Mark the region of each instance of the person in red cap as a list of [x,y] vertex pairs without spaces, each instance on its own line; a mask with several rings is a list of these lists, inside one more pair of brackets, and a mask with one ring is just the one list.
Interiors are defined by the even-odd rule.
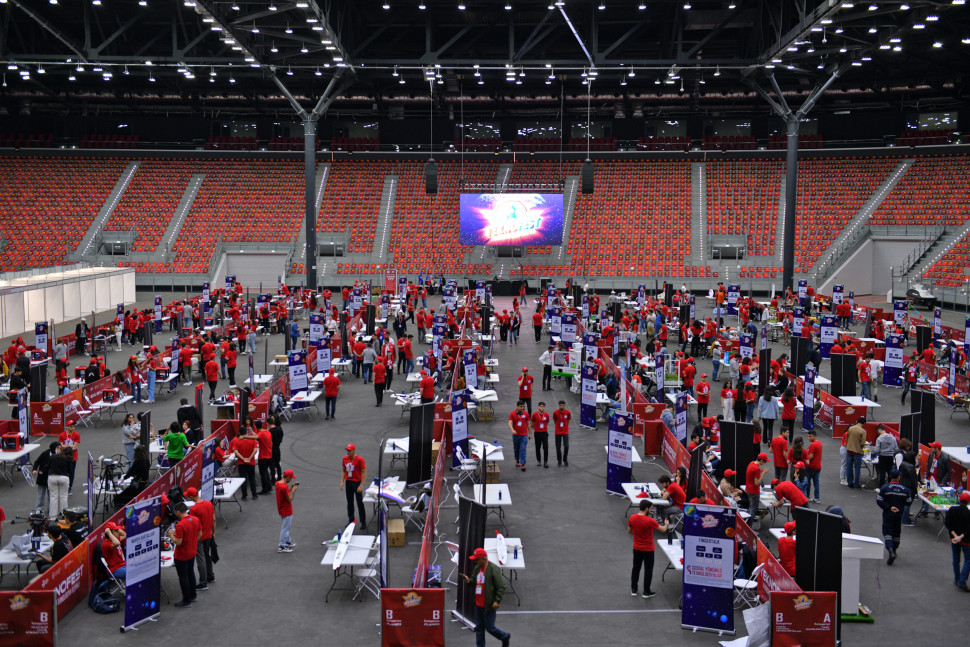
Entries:
[[185,497],[195,503],[189,510],[189,514],[199,520],[202,534],[198,544],[195,560],[198,573],[196,590],[207,590],[209,582],[215,582],[211,552],[214,533],[214,524],[215,512],[212,502],[202,498],[196,488],[190,487],[185,492]]
[[300,483],[295,481],[295,473],[288,469],[283,472],[283,478],[276,483],[275,488],[278,513],[282,519],[278,550],[279,554],[292,552],[296,545],[291,540],[290,533],[293,511],[292,502]]
[[362,483],[366,481],[367,477],[366,463],[362,457],[356,454],[356,446],[351,443],[346,446],[347,455],[342,460],[340,488],[346,492],[348,523],[354,522],[354,500],[356,499],[359,516],[360,527],[366,527],[366,512],[363,500],[363,488]]
[[470,575],[465,573],[461,574],[466,584],[474,584],[474,595],[476,611],[475,625],[476,641],[476,647],[485,647],[485,631],[502,641],[502,647],[508,647],[511,635],[495,626],[496,612],[499,608],[505,592],[505,581],[498,566],[489,561],[488,555],[484,548],[476,548],[473,554],[469,556],[469,560],[475,561]]
[[176,525],[168,531],[168,536],[175,545],[173,560],[178,576],[182,596],[182,600],[173,606],[183,608],[191,607],[197,596],[196,591],[197,584],[195,572],[193,565],[198,549],[198,542],[202,535],[201,525],[198,519],[188,514],[188,508],[183,501],[174,505],[174,511],[178,521]]
[[517,382],[519,389],[519,400],[523,401],[526,405],[530,416],[532,415],[532,391],[534,379],[528,372],[528,367],[522,367],[522,374],[518,377]]
[[669,526],[669,521],[665,521],[663,525],[650,515],[652,503],[649,499],[640,501],[638,512],[630,516],[628,523],[628,533],[633,535],[633,566],[631,574],[631,595],[635,597],[638,593],[638,583],[641,566],[644,570],[642,598],[648,599],[656,595],[651,588],[654,560],[654,553],[655,547],[653,533],[656,529],[666,533]]
[[786,480],[782,481],[776,478],[771,481],[771,486],[774,491],[776,500],[772,505],[776,508],[783,506],[788,501],[792,508],[797,507],[809,508],[807,496],[792,481]]
[[784,524],[784,528],[786,535],[778,539],[778,547],[779,561],[786,572],[793,578],[796,576],[796,558],[795,521],[790,521]]
[[104,537],[101,543],[101,551],[107,565],[107,569],[121,581],[124,581],[126,573],[126,565],[124,545],[126,536],[125,530],[120,526],[112,522],[108,522],[105,527],[104,533]]
[[743,491],[735,487],[733,478],[736,474],[736,471],[731,469],[725,469],[721,480],[718,487],[725,499],[733,499],[736,503],[740,504],[744,494]]
[[421,370],[420,372],[421,378],[419,384],[420,389],[421,403],[424,404],[433,402],[435,398],[435,382],[434,378],[430,376],[426,370]]
[[564,465],[568,468],[569,438],[569,426],[571,419],[571,412],[566,408],[564,399],[558,402],[558,407],[552,414],[555,427],[555,444],[558,466]]
[[[967,581],[970,576],[970,506],[970,492],[965,491],[960,494],[958,505],[951,506],[945,516],[945,526],[949,532],[949,539],[951,544],[954,580],[956,586],[965,592],[970,592]],[[962,570],[960,564],[961,554],[963,559]]]
[[336,376],[334,368],[330,368],[327,375],[323,380],[325,403],[325,420],[329,420],[335,418],[335,403],[341,384],[341,380]]
[[935,479],[937,484],[941,486],[949,486],[951,478],[951,469],[949,457],[944,457],[941,442],[935,441],[929,444],[931,451],[927,463],[927,469],[925,473]]
[[513,453],[516,460],[516,467],[521,467],[522,471],[526,471],[528,441],[531,436],[531,419],[525,408],[525,402],[521,399],[517,401],[516,408],[510,413],[508,421],[508,426],[513,435]]
[[760,519],[759,515],[760,505],[761,480],[768,471],[768,455],[763,452],[758,454],[757,458],[748,465],[745,471],[745,484],[744,489],[748,499],[749,524],[753,529],[757,529],[760,525]]
[[697,414],[699,420],[708,416],[708,407],[710,400],[710,396],[711,386],[707,379],[707,374],[702,372],[700,381],[696,385]]
[[789,430],[786,428],[782,428],[778,436],[771,439],[769,446],[773,456],[773,462],[775,479],[779,480],[784,478],[788,471],[789,466],[787,456],[789,446],[788,443],[788,436]]

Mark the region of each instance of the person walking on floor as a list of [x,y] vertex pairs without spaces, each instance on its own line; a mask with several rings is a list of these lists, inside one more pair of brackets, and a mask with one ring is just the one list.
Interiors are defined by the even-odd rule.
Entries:
[[521,399],[517,401],[516,408],[509,414],[508,426],[513,435],[513,451],[516,461],[516,467],[521,467],[522,471],[526,471],[528,438],[531,438],[531,430],[530,417],[525,408],[525,402]]
[[198,548],[198,543],[202,536],[201,524],[198,519],[188,514],[188,508],[183,501],[174,505],[175,514],[178,520],[177,524],[169,530],[168,535],[175,545],[173,560],[178,576],[182,596],[182,600],[173,606],[184,608],[191,607],[197,596],[196,591],[197,583],[194,565]]
[[214,523],[215,511],[212,502],[203,499],[196,488],[190,487],[185,492],[185,497],[195,503],[188,513],[200,522],[201,535],[198,544],[195,560],[198,573],[196,590],[208,590],[208,582],[215,582],[212,558],[212,549],[214,534]]
[[531,415],[531,419],[535,442],[535,447],[537,462],[537,467],[542,466],[548,469],[548,431],[550,416],[546,411],[544,402],[539,402],[537,411]]
[[327,375],[323,381],[325,401],[325,420],[330,420],[335,418],[335,405],[341,384],[341,380],[336,376],[334,368],[330,368]]
[[564,400],[558,401],[558,407],[553,413],[553,420],[555,427],[555,446],[558,466],[568,466],[569,440],[569,424],[572,416],[570,411],[566,409]]
[[475,562],[471,577],[463,572],[462,577],[466,584],[474,584],[474,594],[476,613],[475,621],[476,647],[485,647],[485,635],[486,631],[501,641],[503,647],[508,647],[511,635],[495,626],[496,612],[499,608],[505,592],[506,585],[499,567],[489,561],[487,553],[484,548],[476,548],[473,554],[468,557]]
[[548,349],[540,356],[539,360],[543,367],[542,382],[542,391],[546,391],[551,390],[553,358],[554,346],[548,346]]
[[913,494],[907,487],[900,484],[900,474],[898,470],[892,469],[889,474],[890,482],[881,486],[877,492],[876,502],[882,510],[882,531],[885,544],[889,554],[887,564],[892,565],[895,561],[900,543],[902,518],[905,507],[912,503]]
[[294,472],[288,469],[283,472],[283,478],[276,483],[275,488],[278,512],[281,518],[281,528],[278,549],[279,554],[292,552],[296,545],[291,539],[290,533],[293,511],[292,503],[300,483],[294,482],[295,476]]
[[[960,494],[959,504],[953,506],[946,512],[945,525],[948,531],[951,545],[954,580],[954,584],[964,592],[970,592],[967,581],[970,576],[970,507],[970,492],[965,491]],[[963,564],[961,569],[961,555],[963,560]]]
[[275,482],[272,478],[273,462],[273,440],[272,435],[268,428],[264,427],[261,420],[254,420],[254,425],[256,429],[257,441],[259,447],[258,468],[260,478],[261,488],[259,494],[266,495],[271,492]]
[[653,504],[648,500],[642,500],[639,505],[639,512],[631,515],[628,521],[628,533],[633,535],[633,566],[631,576],[631,595],[635,597],[638,593],[638,584],[641,568],[643,568],[643,588],[642,597],[646,599],[657,595],[652,590],[651,586],[654,563],[654,553],[655,547],[653,533],[656,529],[666,533],[670,523],[667,519],[662,526],[657,520],[649,515]]
[[340,489],[345,490],[347,502],[348,523],[354,522],[354,502],[356,498],[358,515],[359,527],[366,527],[366,512],[363,500],[363,484],[367,479],[366,463],[362,457],[356,454],[356,446],[351,443],[346,446],[347,455],[342,460]]

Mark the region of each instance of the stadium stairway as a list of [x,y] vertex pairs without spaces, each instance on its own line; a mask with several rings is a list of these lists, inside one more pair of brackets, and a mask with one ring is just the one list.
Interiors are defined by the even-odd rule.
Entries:
[[[879,186],[873,194],[863,205],[852,219],[843,229],[842,233],[824,250],[815,266],[818,284],[839,269],[843,261],[850,257],[857,245],[848,245],[849,242],[859,238],[858,230],[865,225],[881,204],[914,163],[914,159],[905,159],[900,161],[889,175]],[[867,237],[867,233],[862,236]]]
[[950,250],[970,232],[970,222],[961,227],[939,228],[932,243],[927,247],[922,255],[904,276],[905,280],[917,282],[923,278],[923,274],[929,271],[937,261],[944,257]]
[[77,261],[84,260],[87,255],[97,255],[99,250],[95,249],[95,241],[121,200],[122,196],[134,177],[141,163],[136,161],[127,164],[113,188],[73,254],[69,255],[68,260]]
[[205,178],[205,174],[193,174],[172,216],[171,220],[164,233],[156,252],[161,252],[167,261],[171,259],[173,246],[185,221]]
[[710,265],[708,246],[706,244],[707,240],[706,213],[706,162],[696,162],[691,164],[690,182],[691,202],[691,233],[692,243],[689,264],[695,266]]
[[372,248],[372,255],[376,263],[385,263],[388,256],[388,243],[390,230],[393,220],[395,208],[395,197],[400,185],[400,178],[396,174],[385,176],[382,192],[378,219],[374,241]]

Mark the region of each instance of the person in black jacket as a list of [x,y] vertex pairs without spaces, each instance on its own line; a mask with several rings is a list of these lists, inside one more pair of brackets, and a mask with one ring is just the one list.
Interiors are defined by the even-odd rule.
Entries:
[[48,478],[48,473],[51,460],[54,454],[59,450],[61,443],[55,440],[50,443],[49,448],[40,454],[34,462],[32,472],[35,479],[37,490],[37,497],[35,505],[35,509],[41,509],[47,512],[49,503]]
[[890,482],[881,486],[877,492],[876,502],[882,510],[882,531],[885,544],[889,554],[887,564],[892,565],[896,558],[896,553],[900,545],[901,529],[904,508],[912,502],[913,492],[908,488],[900,484],[900,471],[893,469],[889,472]]
[[[945,524],[948,530],[952,551],[954,582],[956,586],[965,592],[970,592],[966,582],[970,576],[970,507],[970,492],[965,491],[960,494],[959,505],[952,506],[946,513]],[[963,565],[961,570],[960,564],[961,554],[963,559]]]
[[40,553],[37,555],[36,566],[39,573],[43,573],[54,565],[71,551],[73,547],[64,534],[58,524],[53,522],[46,525],[46,533],[53,543],[48,554]]
[[195,406],[190,404],[187,398],[182,398],[180,402],[181,405],[177,411],[177,420],[180,426],[187,421],[192,435],[187,434],[190,443],[195,444],[202,440],[202,433],[203,421],[198,411]]
[[[912,445],[910,439],[902,438],[899,442],[899,446],[902,453],[902,460],[899,467],[900,475],[900,483],[910,489],[911,492],[918,492],[919,486],[919,478],[916,466],[916,454],[911,451]],[[911,505],[906,505],[903,511],[903,516],[902,525],[911,527],[915,525],[910,513]]]
[[116,507],[120,508],[126,505],[147,487],[150,480],[150,459],[148,451],[144,445],[139,444],[135,447],[133,460],[128,470],[124,475],[124,479],[131,478],[131,482],[124,490],[115,496],[114,501]]
[[270,469],[273,482],[282,479],[282,472],[280,458],[281,445],[284,435],[278,415],[273,414],[268,417],[268,421],[271,425],[269,431],[272,437],[272,444],[273,454],[272,463]]
[[101,379],[101,374],[100,367],[98,366],[96,358],[92,358],[84,372],[84,376],[85,386]]

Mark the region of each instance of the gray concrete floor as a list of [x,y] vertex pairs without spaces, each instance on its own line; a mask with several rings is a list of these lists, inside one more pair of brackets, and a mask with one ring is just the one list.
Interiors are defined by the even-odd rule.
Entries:
[[[391,402],[375,409],[372,387],[352,378],[346,381],[338,400],[336,421],[299,417],[284,425],[283,466],[294,470],[302,485],[295,503],[293,537],[298,546],[292,554],[276,554],[279,521],[272,496],[247,502],[242,513],[232,506],[224,507],[232,527],[216,529],[222,559],[216,567],[217,581],[192,609],[180,610],[164,603],[159,620],[123,637],[117,630],[123,615],[98,615],[82,604],[60,621],[59,644],[66,647],[77,645],[171,644],[188,640],[203,644],[267,645],[275,642],[378,645],[379,602],[371,596],[358,603],[346,592],[334,593],[328,605],[323,600],[332,575],[319,563],[324,551],[319,542],[333,536],[345,523],[344,493],[338,490],[340,461],[345,443],[355,441],[372,474],[377,468],[379,438],[407,435],[407,425]],[[496,623],[512,634],[512,645],[555,645],[715,644],[715,635],[682,631],[677,608],[682,586],[673,572],[659,582],[666,560],[658,550],[653,587],[660,595],[650,600],[629,597],[628,587],[632,545],[626,530],[626,500],[605,493],[605,427],[590,432],[573,425],[570,467],[542,469],[530,462],[527,472],[514,471],[509,460],[502,464],[503,482],[509,483],[514,503],[508,512],[509,535],[523,538],[527,567],[517,582],[521,606],[508,596]],[[843,625],[843,639],[850,645],[883,645],[897,637],[918,635],[929,640],[952,635],[970,600],[952,585],[949,544],[937,535],[942,523],[931,518],[904,530],[897,564],[863,562],[861,600],[871,608],[877,621],[871,625]],[[539,381],[541,350],[527,331],[517,347],[495,345],[502,378],[494,423],[470,422],[470,433],[486,440],[510,441],[505,420],[517,394],[514,379],[522,365],[529,365]],[[871,491],[854,492],[838,485],[838,441],[823,437],[823,504],[840,504],[851,519],[854,533],[879,536],[880,514]],[[409,586],[421,535],[409,529],[406,546],[389,548],[391,586]],[[98,456],[123,450],[118,427],[105,422],[94,430],[81,429],[82,449]],[[11,487],[0,483],[0,499],[9,520],[28,513],[36,495],[21,479]],[[946,446],[967,444],[967,419],[938,409],[938,437]],[[899,421],[899,391],[881,387],[879,420]],[[182,388],[152,405],[156,427],[173,419]],[[578,420],[578,398],[555,380],[553,393],[536,392],[534,400],[544,399],[550,406],[563,397]],[[653,481],[665,470],[659,457],[634,467],[634,478]],[[454,540],[456,510],[451,499],[442,507],[439,532]],[[449,644],[473,644],[474,636],[450,621],[445,632]],[[263,344],[270,344],[270,357],[283,349],[281,336],[259,339],[257,370],[262,368]],[[161,580],[170,594],[179,590],[174,569],[165,569]],[[448,552],[443,546],[435,554],[445,573],[451,571]],[[129,353],[110,353],[109,365],[117,369]],[[16,577],[8,574],[0,586],[15,589]],[[26,527],[18,524],[4,528],[6,537]],[[82,488],[76,488],[72,504],[83,503]],[[511,307],[511,299],[497,299],[498,309]],[[448,609],[455,607],[454,588],[447,595]],[[735,614],[740,635],[745,633],[740,612]],[[776,543],[765,530],[762,535],[774,551]],[[708,360],[699,361],[701,372],[711,372]],[[395,388],[402,389],[401,377],[395,376]],[[962,322],[962,313],[946,319]]]

